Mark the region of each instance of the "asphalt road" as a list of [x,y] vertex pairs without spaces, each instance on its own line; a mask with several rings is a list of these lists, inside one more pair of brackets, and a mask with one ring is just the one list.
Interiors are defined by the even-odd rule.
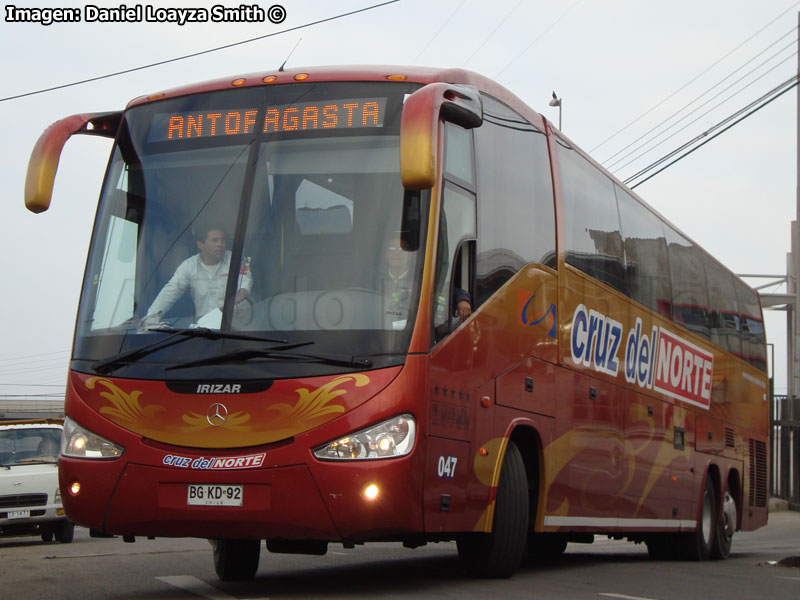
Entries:
[[774,564],[788,557],[800,557],[800,512],[772,512],[768,526],[755,532],[737,532],[730,560],[703,563],[650,561],[645,546],[599,538],[592,545],[570,544],[561,560],[548,564],[525,564],[511,580],[474,580],[460,570],[454,543],[433,544],[410,551],[399,544],[375,543],[348,550],[332,544],[327,555],[320,557],[269,554],[262,548],[260,568],[255,580],[247,583],[221,583],[215,575],[209,543],[200,539],[142,539],[130,545],[118,539],[91,539],[85,529],[77,528],[73,544],[43,543],[35,538],[0,539],[0,599],[69,599],[92,600],[96,598],[226,600],[237,599],[376,598],[511,598],[572,600],[617,598],[624,600],[800,599],[800,568]]

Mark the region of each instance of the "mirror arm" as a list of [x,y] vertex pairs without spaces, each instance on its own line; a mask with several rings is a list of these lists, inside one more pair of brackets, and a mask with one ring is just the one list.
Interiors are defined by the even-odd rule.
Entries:
[[93,135],[111,138],[115,137],[121,118],[122,112],[107,112],[75,115],[59,120],[48,127],[39,138],[30,156],[25,185],[25,206],[32,212],[39,213],[47,210],[50,205],[55,178],[62,149],[67,140],[74,134]]
[[424,86],[409,96],[405,101],[401,121],[401,146],[400,159],[403,184],[409,190],[431,189],[435,182],[438,147],[439,123],[441,118],[466,128],[479,127],[483,121],[482,102],[478,90],[473,86],[438,82]]

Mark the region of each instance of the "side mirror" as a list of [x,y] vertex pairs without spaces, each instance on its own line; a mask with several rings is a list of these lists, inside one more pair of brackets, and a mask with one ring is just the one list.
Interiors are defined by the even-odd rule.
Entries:
[[55,178],[62,149],[67,140],[74,134],[85,134],[113,138],[119,125],[122,112],[75,115],[62,119],[52,124],[42,133],[33,150],[29,162],[25,185],[25,205],[31,212],[38,213],[48,210],[50,204]]
[[479,127],[483,121],[482,103],[478,89],[472,86],[452,84],[438,82],[427,85],[410,95],[405,101],[401,121],[400,148],[400,166],[402,182],[406,189],[417,190],[432,188],[436,180],[439,131],[439,122],[441,118],[466,128]]

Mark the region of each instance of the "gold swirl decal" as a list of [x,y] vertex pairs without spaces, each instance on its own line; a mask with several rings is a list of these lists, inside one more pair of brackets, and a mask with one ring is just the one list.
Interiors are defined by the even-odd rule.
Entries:
[[[126,392],[107,379],[96,377],[88,379],[85,384],[87,390],[98,390],[104,405],[95,409],[120,426],[154,440],[181,445],[223,448],[269,443],[293,436],[323,424],[348,410],[343,397],[349,391],[341,388],[349,382],[360,388],[370,384],[370,378],[362,374],[349,374],[334,378],[317,388],[298,388],[279,392],[272,396],[268,394],[261,398],[227,398],[224,402],[238,404],[224,422],[212,427],[207,415],[196,411],[196,407],[163,406],[156,404],[148,404],[145,392],[138,390]],[[296,401],[268,403],[273,399],[278,400],[285,399],[287,395],[295,395]]]
[[92,377],[86,381],[86,388],[93,391],[98,384],[104,386],[108,391],[98,393],[111,403],[114,407],[101,407],[98,412],[109,416],[113,419],[136,423],[146,422],[153,419],[156,413],[167,410],[162,406],[152,404],[142,408],[138,397],[143,393],[139,390],[126,393],[107,379],[96,377]]
[[277,430],[291,429],[296,430],[303,430],[312,426],[319,420],[325,421],[329,415],[345,412],[345,407],[340,404],[329,404],[333,399],[346,393],[344,389],[334,389],[352,379],[358,388],[367,385],[370,380],[365,374],[351,374],[334,379],[313,391],[303,388],[295,390],[299,395],[299,399],[293,406],[286,403],[276,403],[269,406],[267,410],[277,412],[277,417],[270,421],[271,428]]

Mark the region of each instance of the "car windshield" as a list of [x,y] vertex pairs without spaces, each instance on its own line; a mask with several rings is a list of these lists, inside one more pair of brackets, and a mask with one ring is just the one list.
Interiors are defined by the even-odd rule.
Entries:
[[44,428],[14,428],[0,429],[0,466],[9,467],[18,465],[42,463],[53,463],[57,462],[60,450],[61,429],[56,427]]
[[[423,260],[419,240],[425,213],[423,196],[404,192],[399,175],[399,123],[404,97],[415,89],[414,85],[385,83],[306,83],[205,93],[145,104],[126,111],[109,168],[94,231],[81,299],[73,365],[85,370],[111,356],[151,344],[170,330],[197,327],[286,340],[290,344],[314,344],[312,353],[362,358],[379,367],[402,359],[411,337]],[[127,376],[156,377],[155,370],[254,344],[220,335],[164,344],[124,366]],[[332,372],[346,368],[332,364],[300,364],[263,357],[257,360],[260,373],[278,377]],[[214,368],[205,361],[203,377]],[[198,376],[190,368],[181,378]],[[226,375],[238,366],[225,364]]]

